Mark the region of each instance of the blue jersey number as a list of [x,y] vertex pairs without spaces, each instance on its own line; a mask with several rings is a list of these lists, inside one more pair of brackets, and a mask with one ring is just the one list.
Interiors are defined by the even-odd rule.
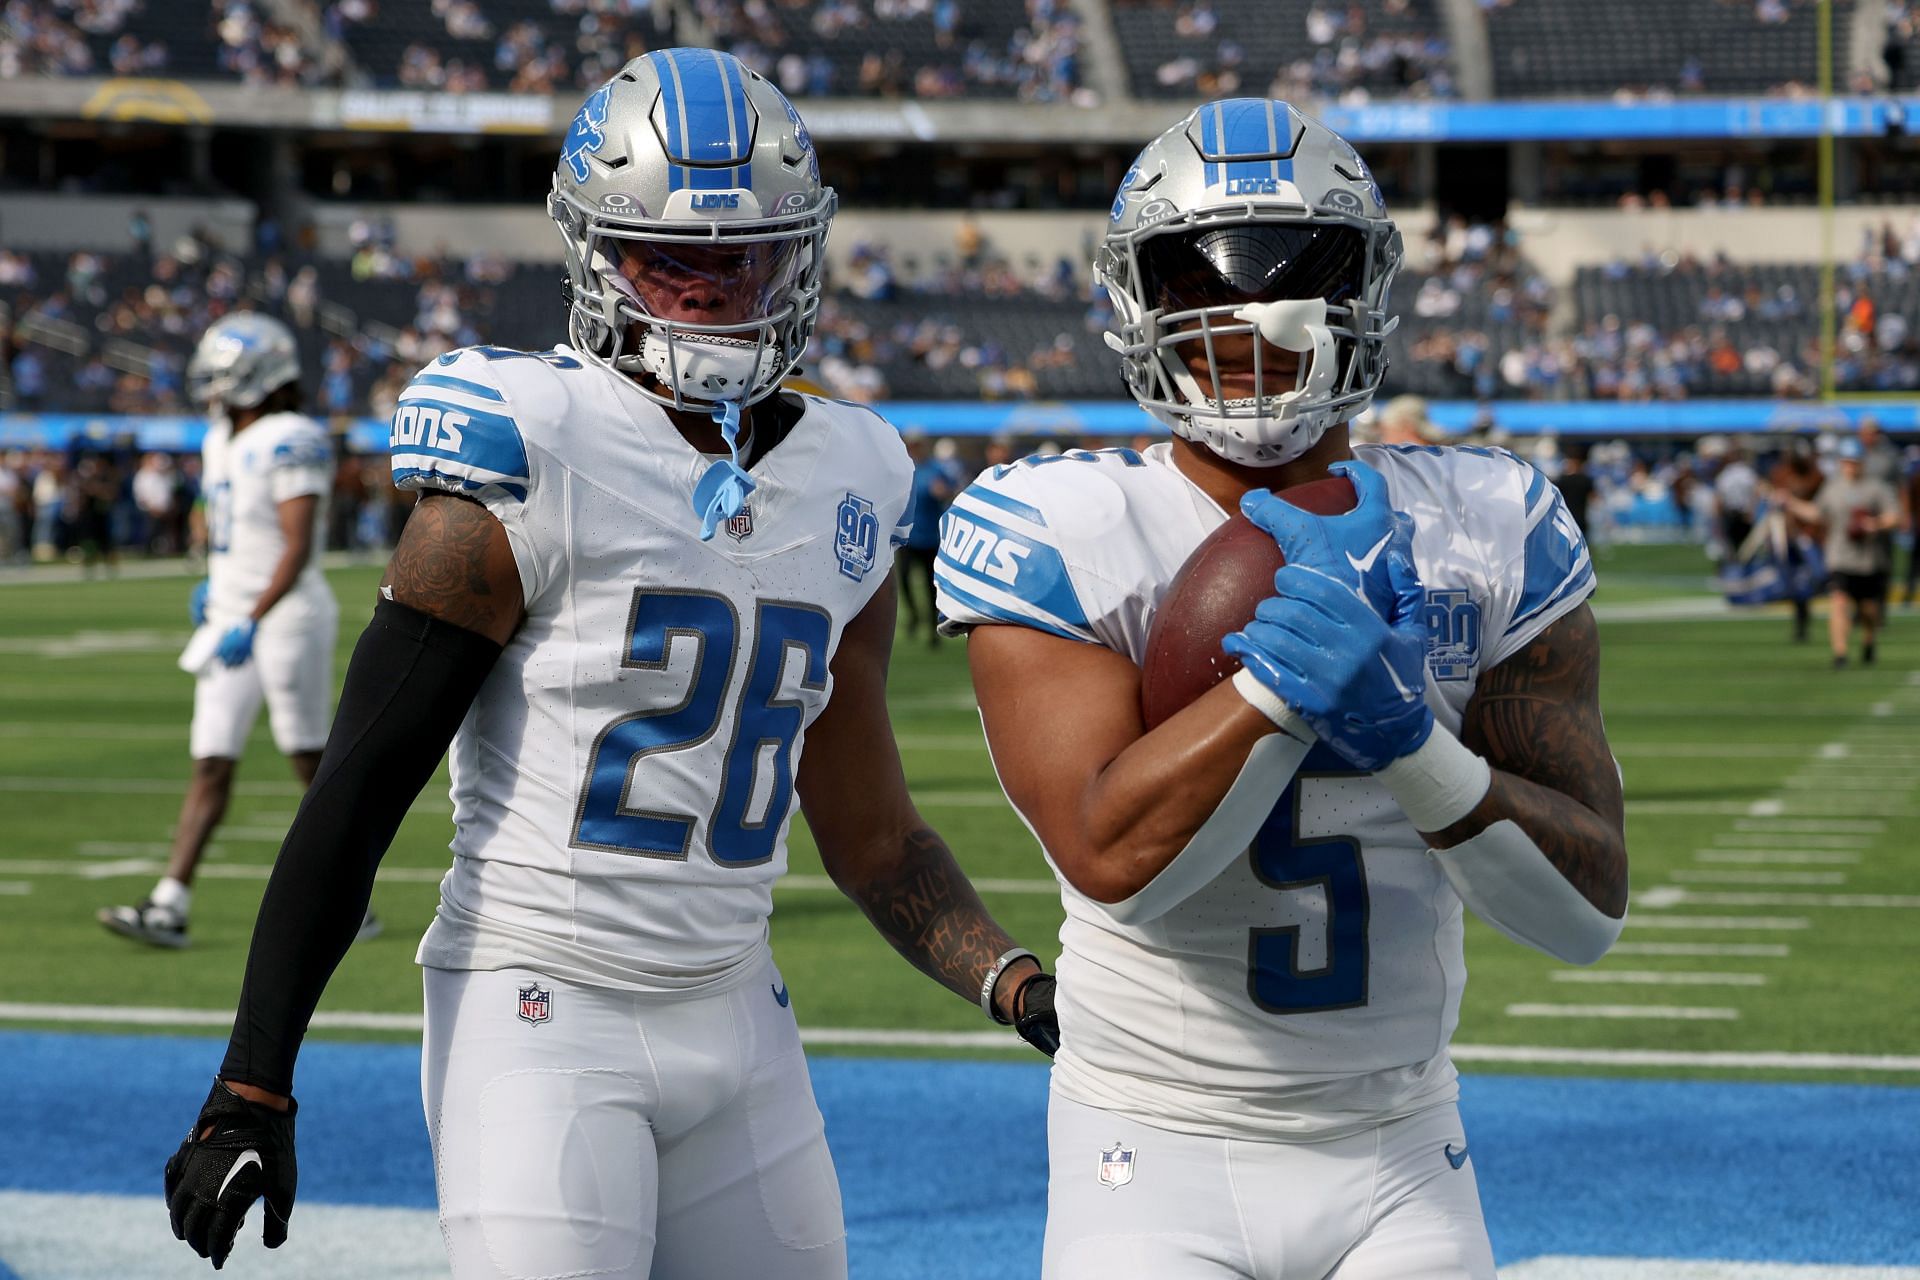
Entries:
[[[642,590],[635,592],[623,668],[664,673],[674,641],[695,645],[691,677],[679,704],[618,719],[601,730],[592,751],[572,841],[575,846],[679,859],[687,857],[696,815],[626,806],[643,762],[648,756],[686,750],[706,742],[719,729],[737,649],[739,622],[732,603],[722,596],[700,591]],[[831,619],[818,608],[762,601],[756,605],[754,653],[736,711],[717,802],[709,824],[709,846],[715,862],[733,867],[768,861],[791,805],[794,747],[806,715],[802,701],[778,696],[792,654],[804,689],[824,690]],[[764,760],[772,775],[766,786],[758,785]]]
[[1281,797],[1256,838],[1253,855],[1256,874],[1269,888],[1289,892],[1318,889],[1324,900],[1324,963],[1318,969],[1302,970],[1300,963],[1302,924],[1251,930],[1249,992],[1255,1003],[1268,1012],[1286,1014],[1334,1011],[1364,1006],[1368,999],[1368,891],[1359,841],[1340,836],[1304,839],[1298,836],[1302,782],[1358,778],[1366,775],[1343,770],[1299,773]]

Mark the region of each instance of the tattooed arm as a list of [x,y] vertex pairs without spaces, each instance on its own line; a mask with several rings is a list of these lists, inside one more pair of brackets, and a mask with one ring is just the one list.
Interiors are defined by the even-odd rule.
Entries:
[[524,617],[521,583],[505,528],[480,503],[453,494],[423,493],[405,527],[382,584],[382,596],[505,645]]
[[[917,812],[909,796],[885,702],[886,680],[895,623],[896,593],[890,581],[848,626],[832,664],[832,697],[806,735],[796,782],[797,794],[829,875],[897,951],[923,973],[969,1001],[977,1001],[983,979],[997,958],[1018,945],[992,918],[945,843]],[[995,988],[995,1001],[1003,1018],[1012,1021],[1026,983],[1040,972],[1038,964],[1025,958],[1010,965]]]
[[1628,895],[1627,857],[1623,825],[1624,805],[1619,772],[1607,743],[1598,703],[1599,650],[1596,621],[1584,603],[1482,677],[1465,710],[1461,741],[1493,766],[1490,791],[1466,817],[1438,832],[1426,833],[1434,848],[1448,848],[1472,838],[1502,819],[1512,819],[1591,905],[1617,920],[1625,912]]

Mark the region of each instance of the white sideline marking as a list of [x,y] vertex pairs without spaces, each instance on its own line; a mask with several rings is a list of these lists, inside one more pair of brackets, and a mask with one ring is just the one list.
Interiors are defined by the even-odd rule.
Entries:
[[1920,1268],[1898,1267],[1623,1258],[1547,1255],[1498,1269],[1499,1280],[1920,1280]]
[[[1855,792],[1885,792],[1893,790],[1886,780],[1879,778],[1856,776],[1857,770],[1849,770],[1847,774],[1825,775],[1800,774],[1785,778],[1782,785],[1790,789]],[[1910,771],[1902,769],[1901,776],[1908,776]]]
[[1837,886],[1846,883],[1846,873],[1833,871],[1752,871],[1680,868],[1671,872],[1671,879],[1683,883],[1704,883],[1738,885],[1815,886]]
[[1715,906],[1812,907],[1920,909],[1920,895],[1789,893],[1753,893],[1683,890],[1677,890],[1679,903]]
[[1741,957],[1787,958],[1790,954],[1790,947],[1784,944],[1655,943],[1645,942],[1617,942],[1609,950],[1609,955]]
[[[1658,1049],[1603,1049],[1548,1046],[1454,1044],[1450,1054],[1458,1062],[1611,1066],[1698,1067],[1764,1070],[1847,1070],[1920,1073],[1920,1056],[1872,1055],[1770,1051],[1681,1051]],[[14,1003],[0,1003],[0,1022],[24,1022],[226,1028],[231,1025],[232,1010],[206,1010],[160,1007]],[[807,1043],[843,1046],[1025,1049],[1024,1044],[1007,1029],[949,1032],[859,1028],[802,1027],[801,1036]],[[421,1015],[325,1011],[315,1015],[314,1025],[335,1029],[419,1030]]]
[[1614,1004],[1577,1004],[1517,1003],[1506,1006],[1505,1012],[1509,1017],[1526,1018],[1686,1020],[1730,1021],[1740,1019],[1739,1009],[1721,1007]]
[[1766,849],[1710,849],[1696,851],[1695,857],[1700,862],[1728,864],[1835,865],[1857,865],[1861,860],[1860,853],[1829,851],[1790,852]]
[[1730,986],[1753,987],[1766,985],[1768,979],[1763,974],[1590,969],[1554,970],[1550,976],[1552,981],[1563,983],[1643,985],[1648,986]]
[[1743,830],[1716,835],[1716,843],[1723,846],[1736,845],[1747,848],[1842,848],[1847,849],[1871,847],[1876,841],[1875,835],[1853,834],[1819,829],[1773,833]]
[[1646,928],[1757,931],[1800,930],[1810,928],[1811,921],[1805,917],[1717,916],[1672,916],[1629,913],[1625,923],[1627,928]]
[[1741,818],[1733,824],[1736,831],[1745,832],[1859,833],[1872,835],[1884,832],[1887,825],[1885,821],[1877,819],[1845,819]]

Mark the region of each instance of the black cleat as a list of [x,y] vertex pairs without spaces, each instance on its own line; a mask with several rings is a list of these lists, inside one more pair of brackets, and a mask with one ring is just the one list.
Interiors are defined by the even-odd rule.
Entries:
[[138,905],[101,908],[96,917],[102,925],[114,933],[152,946],[170,949],[181,949],[188,945],[186,915],[172,908],[159,906],[144,898]]

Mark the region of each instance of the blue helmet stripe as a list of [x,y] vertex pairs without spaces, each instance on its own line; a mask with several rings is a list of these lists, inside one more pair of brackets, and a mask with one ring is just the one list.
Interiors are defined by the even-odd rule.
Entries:
[[[668,52],[655,51],[646,55],[654,68],[661,87],[665,112],[666,140],[670,156],[673,151],[673,142],[677,137],[682,151],[686,148],[686,124],[681,105],[681,89],[677,70]],[[680,179],[680,172],[674,165],[668,165],[669,191],[678,191],[685,185]]]

